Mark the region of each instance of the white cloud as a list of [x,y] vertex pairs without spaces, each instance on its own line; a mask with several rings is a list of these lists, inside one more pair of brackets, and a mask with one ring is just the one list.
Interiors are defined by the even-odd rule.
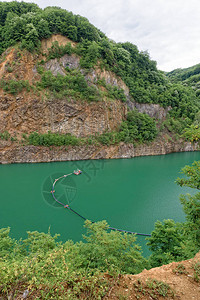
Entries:
[[118,42],[129,41],[138,46],[139,50],[148,50],[151,58],[157,61],[159,69],[167,71],[177,68],[182,67],[182,68],[191,66],[200,62],[200,41],[199,37],[200,27],[200,4],[199,0],[116,0],[60,0],[34,0],[26,1],[24,2],[35,2],[42,8],[49,6],[58,6],[73,12],[75,14],[79,14],[89,19],[89,21],[101,30],[110,38]]

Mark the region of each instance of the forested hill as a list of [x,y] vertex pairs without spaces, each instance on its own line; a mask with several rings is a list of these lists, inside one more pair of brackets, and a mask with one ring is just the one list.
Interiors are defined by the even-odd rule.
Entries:
[[166,74],[173,82],[181,82],[185,85],[190,86],[194,89],[195,89],[197,97],[200,95],[200,64],[198,64],[191,67],[182,69],[176,69]]
[[[1,61],[5,60],[5,51],[11,47],[15,47],[21,51],[25,50],[41,58],[41,41],[50,37],[55,34],[59,34],[74,42],[73,48],[70,42],[64,47],[60,47],[57,43],[52,47],[49,56],[37,62],[37,71],[41,74],[40,83],[37,82],[33,88],[38,90],[42,88],[55,93],[60,93],[64,86],[68,85],[72,92],[69,97],[77,99],[81,97],[90,101],[100,101],[103,97],[101,92],[107,90],[110,98],[118,100],[122,102],[129,103],[129,108],[131,107],[130,102],[135,103],[139,103],[158,104],[165,108],[169,108],[169,112],[165,121],[162,125],[159,130],[165,129],[176,134],[182,134],[186,127],[191,126],[193,122],[197,122],[197,113],[199,109],[199,104],[200,96],[192,87],[183,85],[180,81],[172,82],[164,72],[158,70],[155,62],[150,59],[149,54],[145,51],[140,52],[137,47],[129,42],[121,43],[117,43],[111,40],[103,33],[89,22],[86,18],[74,14],[58,7],[48,7],[43,10],[39,8],[36,4],[12,1],[14,2],[0,2],[0,45]],[[64,69],[67,76],[55,76],[48,74],[42,70],[42,64],[51,59],[60,58],[65,54],[78,56],[80,59],[79,73],[69,68]],[[85,82],[86,74],[97,66],[102,70],[105,70],[113,73],[123,81],[128,88],[128,96],[124,94],[124,89],[118,88],[114,84],[110,86],[103,80],[97,80],[95,88],[87,79]],[[135,139],[141,141],[140,132],[138,135],[139,125],[135,126],[134,123],[137,118],[129,115],[129,124],[123,125],[120,130],[123,131],[123,137],[119,137],[114,140],[131,142]],[[15,74],[15,84],[11,75],[7,77],[3,75],[0,84],[4,92],[13,94],[22,89],[27,87],[27,83],[18,80],[18,74]],[[14,74],[14,61],[7,68],[7,72]],[[146,134],[148,141],[155,137],[155,129],[152,135],[152,132]],[[142,116],[140,121],[144,124],[147,118]],[[152,125],[147,120],[147,127]],[[145,125],[141,131],[145,131]],[[145,141],[145,134],[142,140]],[[14,88],[20,85],[20,88]]]

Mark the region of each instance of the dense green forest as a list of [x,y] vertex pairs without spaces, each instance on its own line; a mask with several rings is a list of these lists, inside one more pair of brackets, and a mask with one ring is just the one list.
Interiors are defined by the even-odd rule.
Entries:
[[[0,2],[0,53],[3,54],[6,49],[12,46],[17,46],[21,49],[26,49],[31,52],[39,52],[42,39],[50,37],[53,34],[62,34],[78,44],[72,49],[69,44],[64,48],[55,45],[47,59],[58,57],[68,53],[70,56],[73,52],[81,57],[81,67],[87,70],[92,68],[98,63],[102,68],[113,71],[116,75],[120,76],[129,88],[132,100],[141,103],[157,103],[164,107],[171,107],[167,119],[162,125],[162,129],[165,128],[170,132],[174,132],[179,135],[183,134],[184,130],[194,125],[199,127],[199,117],[198,117],[200,93],[189,84],[186,84],[179,80],[174,80],[175,77],[190,80],[189,74],[193,74],[192,77],[197,76],[198,65],[194,70],[187,71],[185,77],[178,72],[167,74],[157,69],[156,62],[151,60],[147,51],[139,51],[137,47],[129,42],[121,43],[117,43],[111,40],[103,33],[89,22],[86,18],[79,16],[58,7],[48,7],[44,9],[40,9],[36,4],[12,1],[14,2]],[[58,94],[61,93],[66,96],[69,95],[90,101],[97,101],[101,98],[101,94],[98,89],[88,85],[84,78],[84,76],[76,71],[68,70],[67,76],[54,76],[49,72],[44,72],[41,66],[40,70],[42,78],[41,82],[37,84],[37,89],[46,89]],[[13,93],[24,88],[30,89],[26,82],[18,81],[7,82],[2,79],[0,84],[3,89],[8,92]],[[122,90],[106,86],[107,90],[110,97],[123,101],[127,100]],[[192,127],[192,132],[188,139],[194,141],[193,135],[197,128]],[[136,140],[141,141],[145,141],[140,135]],[[129,136],[134,136],[134,130],[130,132]],[[111,138],[111,144],[113,139],[117,141],[112,134]],[[147,133],[147,140],[152,140]],[[68,89],[62,89],[68,84]],[[156,134],[152,134],[151,137],[155,138]],[[130,142],[130,138],[123,138]]]
[[[166,73],[167,77],[174,83],[180,83],[184,86],[187,87],[192,88],[195,93],[196,93],[196,97],[199,98],[200,92],[200,64],[198,64],[191,67],[183,69],[176,69],[170,72]],[[200,115],[199,110],[196,115],[195,119],[192,125],[188,128],[184,130],[184,136],[187,140],[194,141],[198,141],[200,138],[200,126],[199,128]]]
[[200,64],[198,64],[191,67],[183,69],[176,69],[166,74],[173,82],[182,82],[184,86],[189,86],[193,88],[196,92],[196,95],[199,96],[200,92]]
[[[85,223],[86,232],[82,241],[74,243],[73,241],[59,242],[56,240],[58,236],[52,236],[50,233],[28,232],[28,237],[25,239],[16,240],[10,237],[10,228],[4,228],[0,229],[0,296],[4,297],[12,293],[18,295],[22,292],[27,291],[30,297],[41,299],[101,299],[113,285],[117,284],[117,279],[120,274],[136,274],[140,272],[145,268],[147,269],[174,261],[180,261],[194,256],[200,249],[200,161],[196,161],[190,166],[186,166],[181,170],[185,177],[177,179],[177,183],[181,186],[187,186],[195,190],[197,194],[189,195],[182,195],[180,199],[186,216],[186,221],[182,223],[177,223],[172,220],[156,221],[155,228],[147,239],[147,244],[152,253],[147,259],[142,256],[141,248],[136,244],[136,235],[109,230],[108,225],[105,221],[94,223],[88,220]],[[194,281],[200,281],[200,266],[198,262],[194,267]],[[185,270],[179,269],[180,272]]]

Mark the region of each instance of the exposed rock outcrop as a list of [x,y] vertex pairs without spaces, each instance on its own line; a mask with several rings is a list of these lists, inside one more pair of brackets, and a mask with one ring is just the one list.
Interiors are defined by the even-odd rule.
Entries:
[[136,108],[140,113],[145,113],[149,115],[151,117],[156,119],[163,120],[166,118],[168,112],[170,111],[171,107],[164,108],[162,107],[158,104],[139,103],[128,101],[127,102],[128,107],[132,110]]
[[148,145],[145,144],[136,146],[136,147],[131,144],[126,144],[122,143],[118,145],[108,146],[82,145],[83,146],[52,147],[34,146],[30,145],[26,146],[14,144],[12,142],[2,141],[0,148],[0,162],[4,164],[9,163],[24,163],[28,162],[32,163],[39,162],[67,161],[74,160],[99,159],[108,159],[129,158],[141,156],[155,155],[166,154],[174,152],[179,152],[200,150],[197,144],[193,145],[185,142],[181,143],[176,143],[162,140],[164,141],[156,141]]
[[25,97],[21,96],[14,97],[9,95],[5,96],[0,96],[0,127],[2,132],[6,130],[10,132],[23,133],[28,133],[36,131],[44,133],[49,131],[63,133],[70,133],[78,137],[93,135],[96,133],[102,133],[107,130],[113,130],[117,128],[125,117],[127,109],[125,104],[124,104],[119,101],[103,101],[96,103],[81,102],[63,99],[41,101],[38,97],[30,95]]
[[[94,69],[86,72],[80,68],[80,58],[74,54],[70,56],[66,54],[60,59],[53,59],[45,63],[44,67],[55,75],[60,74],[65,75],[65,67],[79,69],[85,77],[89,84],[95,85],[95,82],[99,79],[104,79],[106,84],[112,85],[124,90],[127,102],[123,104],[121,101],[104,98],[97,102],[75,101],[70,98],[55,99],[55,97],[47,97],[43,94],[38,94],[37,90],[23,91],[17,96],[5,93],[0,89],[0,132],[9,131],[12,136],[21,138],[24,133],[28,134],[34,131],[42,133],[52,132],[65,134],[69,133],[77,137],[85,137],[90,135],[101,134],[106,131],[111,131],[117,129],[125,118],[128,110],[136,108],[140,112],[144,112],[157,119],[164,120],[170,108],[165,109],[156,104],[142,104],[134,102],[125,83],[111,71],[103,70],[97,65]],[[86,145],[79,147],[64,147],[60,148],[52,147],[51,148],[28,146],[24,146],[19,143],[0,140],[0,163],[29,162],[57,161],[87,159],[114,158],[127,158],[145,155],[154,155],[182,151],[192,151],[198,149],[197,145],[193,146],[188,143],[175,142],[170,142],[163,138],[148,145],[140,145],[136,147],[130,144],[122,144],[111,146],[96,146]],[[38,61],[44,58],[44,53],[47,53],[53,42],[57,41],[60,46],[70,42],[74,48],[75,43],[60,35],[55,35],[48,39],[42,42],[42,50],[43,54],[34,54],[24,51],[21,52],[16,49],[9,49],[0,63],[0,76],[7,80],[11,79],[26,80],[31,85],[40,80],[41,76],[37,71],[37,65]]]

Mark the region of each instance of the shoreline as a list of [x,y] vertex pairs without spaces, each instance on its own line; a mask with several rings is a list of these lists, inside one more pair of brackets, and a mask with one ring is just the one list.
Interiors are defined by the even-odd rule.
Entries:
[[148,144],[140,144],[136,146],[132,144],[127,144],[121,143],[117,145],[103,146],[92,145],[74,146],[63,146],[59,147],[53,146],[49,147],[41,146],[35,146],[31,145],[21,146],[14,144],[8,141],[4,141],[2,146],[0,144],[0,164],[25,163],[38,163],[47,162],[70,161],[86,160],[99,159],[111,159],[130,158],[144,156],[150,156],[163,155],[172,153],[183,152],[191,152],[200,150],[198,143],[193,144],[189,142],[185,142],[181,141],[177,142],[171,141],[158,141],[158,140]]

